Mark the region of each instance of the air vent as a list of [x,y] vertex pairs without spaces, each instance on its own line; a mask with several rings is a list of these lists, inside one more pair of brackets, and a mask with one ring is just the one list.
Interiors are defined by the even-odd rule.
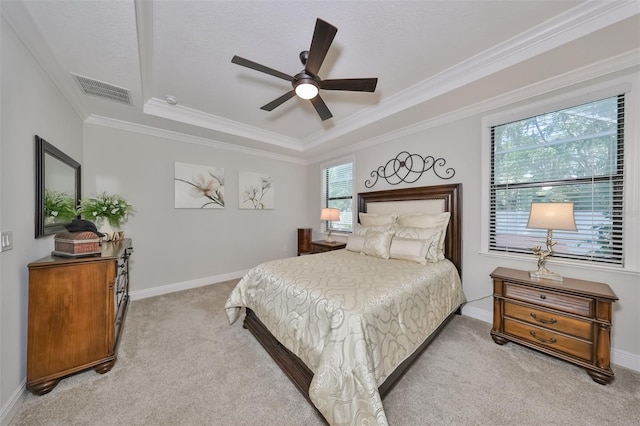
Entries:
[[90,78],[71,73],[73,77],[77,82],[85,94],[99,97],[105,99],[122,103],[129,105],[132,105],[129,90],[115,85]]

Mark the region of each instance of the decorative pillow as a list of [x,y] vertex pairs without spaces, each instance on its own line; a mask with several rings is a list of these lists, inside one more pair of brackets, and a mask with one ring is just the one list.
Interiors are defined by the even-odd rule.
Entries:
[[436,262],[445,258],[444,251],[440,249],[440,241],[442,233],[441,228],[437,227],[429,228],[418,228],[395,226],[395,236],[400,238],[409,239],[413,239],[427,241],[427,245],[426,260],[430,262]]
[[439,249],[444,252],[444,245],[446,237],[446,232],[450,217],[450,212],[444,212],[437,215],[419,214],[400,215],[398,219],[398,224],[403,227],[426,228],[440,227],[442,231],[440,238]]
[[367,232],[373,231],[376,232],[381,232],[392,231],[394,227],[390,224],[377,226],[364,226],[360,224],[356,224],[353,233],[363,236],[367,234]]
[[396,221],[396,215],[383,215],[363,213],[361,212],[359,215],[360,223],[364,226],[372,226],[389,225],[393,225]]
[[430,242],[426,240],[418,239],[401,238],[396,236],[392,238],[389,255],[391,259],[400,259],[412,261],[424,265],[426,264],[426,257]]
[[389,251],[393,233],[392,231],[379,232],[375,231],[370,231],[366,233],[362,253],[369,256],[378,257],[385,259],[389,259]]
[[364,247],[365,237],[361,235],[360,235],[353,234],[349,235],[347,244],[345,248],[348,250],[360,253],[363,249]]

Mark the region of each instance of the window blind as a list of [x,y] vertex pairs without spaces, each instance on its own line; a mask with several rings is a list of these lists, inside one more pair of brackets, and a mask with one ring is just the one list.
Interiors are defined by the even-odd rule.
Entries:
[[330,221],[331,231],[338,231],[351,232],[353,219],[353,162],[348,162],[323,169],[324,191],[324,207],[333,208],[337,208],[340,212],[340,221]]
[[491,127],[491,157],[489,250],[493,251],[531,253],[531,247],[545,245],[546,231],[526,228],[531,202],[573,202],[577,231],[554,231],[554,257],[624,265],[623,216],[624,107],[625,103],[624,93],[616,96],[520,120]]

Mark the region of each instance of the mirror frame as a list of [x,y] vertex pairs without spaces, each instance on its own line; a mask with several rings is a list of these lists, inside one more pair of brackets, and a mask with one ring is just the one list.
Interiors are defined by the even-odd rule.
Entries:
[[45,225],[44,201],[46,184],[45,179],[45,156],[50,156],[69,166],[74,171],[75,181],[76,206],[79,204],[81,196],[81,165],[66,154],[37,135],[35,137],[35,172],[36,176],[35,201],[35,237],[39,238],[61,232],[66,231],[65,226],[69,223],[58,223],[49,225]]

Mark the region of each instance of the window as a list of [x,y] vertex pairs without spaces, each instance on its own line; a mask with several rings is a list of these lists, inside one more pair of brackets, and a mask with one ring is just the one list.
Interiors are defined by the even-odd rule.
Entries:
[[322,168],[323,184],[323,207],[336,208],[340,210],[340,221],[336,221],[330,222],[331,231],[351,232],[353,219],[353,161],[348,161]]
[[625,95],[619,95],[491,127],[490,174],[489,251],[530,253],[533,246],[544,246],[546,231],[526,228],[531,202],[573,202],[578,231],[554,231],[554,256],[569,259],[583,260],[622,266],[624,258],[623,247],[623,158]]

